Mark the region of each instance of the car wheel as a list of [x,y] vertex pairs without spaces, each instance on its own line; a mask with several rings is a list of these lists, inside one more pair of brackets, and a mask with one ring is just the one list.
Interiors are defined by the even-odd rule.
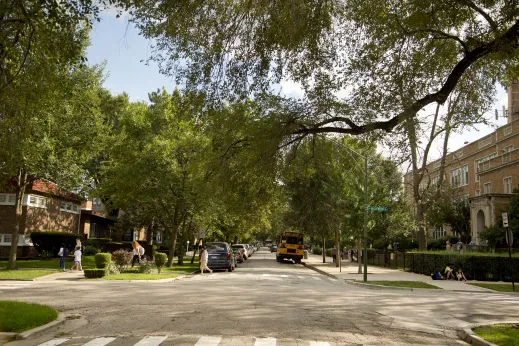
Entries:
[[233,265],[231,265],[227,268],[228,272],[232,272],[233,271],[232,266]]

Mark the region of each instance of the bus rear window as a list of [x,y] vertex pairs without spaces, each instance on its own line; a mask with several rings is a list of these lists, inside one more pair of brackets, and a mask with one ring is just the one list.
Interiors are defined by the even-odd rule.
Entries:
[[284,244],[293,244],[302,245],[303,243],[303,238],[294,237],[288,236],[282,236],[281,242]]

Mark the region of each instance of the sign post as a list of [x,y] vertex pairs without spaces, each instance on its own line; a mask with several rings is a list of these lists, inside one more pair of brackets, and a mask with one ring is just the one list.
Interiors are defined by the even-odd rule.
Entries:
[[512,264],[513,266],[511,255],[511,248],[513,244],[513,234],[509,227],[508,221],[508,217],[507,213],[502,213],[503,225],[503,227],[506,227],[506,231],[505,235],[506,241],[508,245],[509,259],[510,268],[511,272],[512,284],[513,291],[515,292],[515,285],[513,277],[514,273],[512,269]]

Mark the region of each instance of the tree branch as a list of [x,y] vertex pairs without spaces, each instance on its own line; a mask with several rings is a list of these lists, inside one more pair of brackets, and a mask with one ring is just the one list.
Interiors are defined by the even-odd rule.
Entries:
[[473,1],[469,0],[458,0],[462,3],[466,5],[470,8],[477,12],[487,21],[491,28],[495,36],[497,36],[498,32],[498,26],[496,22],[490,17],[490,15],[476,5]]
[[[414,102],[404,110],[387,121],[377,121],[361,125],[356,125],[350,118],[334,117],[310,127],[301,128],[291,133],[294,134],[301,134],[305,133],[309,134],[324,133],[342,133],[346,134],[359,135],[378,130],[390,132],[398,125],[405,121],[406,119],[415,117],[418,112],[426,106],[432,103],[443,104],[451,93],[455,88],[467,69],[480,59],[496,52],[507,52],[517,49],[519,45],[518,41],[519,35],[519,19],[505,33],[493,40],[485,44],[479,46],[468,52],[454,67],[442,86],[437,92],[428,94]],[[332,122],[342,122],[349,126],[349,128],[340,127],[336,126],[332,127],[319,127]]]

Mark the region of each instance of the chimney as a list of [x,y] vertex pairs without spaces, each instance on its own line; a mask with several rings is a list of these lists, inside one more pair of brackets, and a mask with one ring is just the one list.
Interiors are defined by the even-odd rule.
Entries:
[[507,123],[509,124],[513,121],[519,119],[519,87],[518,80],[513,80],[512,84],[508,89],[508,119]]

